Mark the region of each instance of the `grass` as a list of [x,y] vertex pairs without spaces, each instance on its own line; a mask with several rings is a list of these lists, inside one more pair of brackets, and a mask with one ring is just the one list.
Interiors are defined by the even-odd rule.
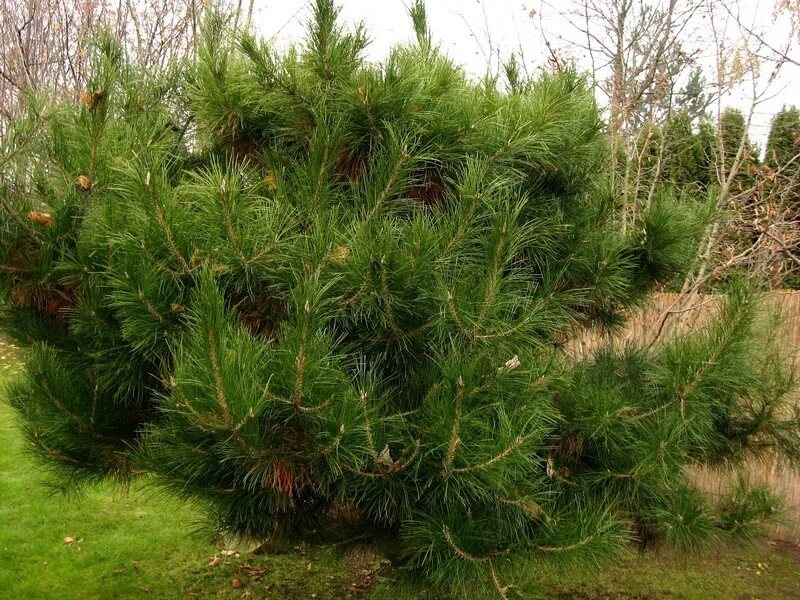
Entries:
[[[327,600],[358,597],[371,600],[398,599],[398,594],[380,574],[380,564],[368,554],[343,556],[330,550],[298,548],[287,554],[254,556],[195,533],[203,522],[197,507],[165,498],[142,484],[126,491],[99,485],[80,498],[51,497],[43,483],[46,478],[27,451],[9,407],[0,402],[0,597],[5,598],[231,598],[313,598]],[[754,547],[725,549],[700,561],[693,558],[683,562],[671,557],[631,554],[602,572],[531,573],[527,587],[540,590],[531,597],[591,599],[749,599],[771,600],[800,598],[800,548],[767,542]],[[0,381],[13,377],[20,366],[17,349],[0,339]]]
[[698,561],[695,557],[683,560],[657,555],[632,555],[620,561],[612,568],[601,573],[571,573],[569,583],[559,583],[548,577],[547,598],[594,599],[655,599],[728,600],[771,600],[800,598],[800,580],[797,575],[800,564],[800,551],[782,543],[766,542],[755,547],[727,548]]

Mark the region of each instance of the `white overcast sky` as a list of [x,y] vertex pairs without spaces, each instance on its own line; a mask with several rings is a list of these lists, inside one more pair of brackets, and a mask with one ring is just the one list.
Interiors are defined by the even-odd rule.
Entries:
[[[562,15],[574,5],[574,0],[428,0],[426,4],[430,28],[435,42],[452,58],[475,76],[484,75],[490,62],[496,69],[498,57],[488,58],[489,38],[504,60],[513,51],[523,50],[528,68],[533,72],[546,65],[548,54],[542,40],[541,29],[545,30],[553,46],[565,48],[569,39],[579,39]],[[367,54],[370,60],[381,60],[393,45],[413,40],[413,30],[407,14],[407,5],[412,0],[340,0],[345,23],[365,22],[371,41]],[[305,24],[310,14],[308,0],[255,0],[253,23],[257,31],[280,46],[302,40]],[[751,137],[763,147],[771,116],[785,104],[800,104],[800,67],[786,64],[778,78],[769,88],[768,99],[757,108],[753,117]],[[775,0],[739,0],[743,18],[748,25],[762,33],[772,43],[779,44],[786,36],[788,25],[784,17],[774,21],[772,11]],[[706,19],[701,10],[695,18],[696,23],[686,41],[687,47],[695,46],[701,49],[700,58],[709,79],[713,79],[714,68],[713,47]],[[746,84],[724,99],[725,104],[747,109],[752,92],[751,84]],[[742,38],[733,23],[728,23],[726,31],[731,43],[736,43]],[[583,68],[589,69],[590,63],[577,49],[573,49],[571,57]],[[758,89],[763,89],[766,72]],[[531,8],[536,11],[535,17],[530,17]]]

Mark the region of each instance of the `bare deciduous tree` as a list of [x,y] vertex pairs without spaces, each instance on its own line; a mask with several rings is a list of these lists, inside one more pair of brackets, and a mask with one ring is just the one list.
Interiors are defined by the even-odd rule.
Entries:
[[164,68],[187,53],[197,32],[206,3],[195,0],[0,0],[0,104],[2,111],[0,122],[5,126],[18,107],[20,98],[30,91],[53,97],[76,97],[80,95],[88,77],[89,59],[88,42],[102,29],[108,29],[121,41],[132,60],[141,67],[151,71]]

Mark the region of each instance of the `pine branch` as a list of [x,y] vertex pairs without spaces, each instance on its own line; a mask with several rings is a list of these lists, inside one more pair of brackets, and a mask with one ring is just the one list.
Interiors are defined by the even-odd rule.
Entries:
[[466,232],[471,222],[478,205],[482,199],[482,195],[476,192],[473,196],[464,219],[460,222],[456,231],[443,251],[441,256],[445,257],[448,256],[453,249],[458,245],[461,239]]
[[473,332],[467,329],[464,325],[459,316],[455,305],[454,298],[452,292],[448,290],[447,301],[449,311],[453,320],[456,324],[459,330],[467,337],[472,340]]
[[531,499],[512,499],[501,497],[497,497],[497,501],[501,503],[517,507],[521,509],[525,515],[531,518],[538,518],[542,511],[542,506],[538,503]]
[[155,317],[161,324],[165,323],[165,319],[149,301],[146,297],[143,291],[140,288],[137,292],[137,296],[139,297],[146,309],[148,313]]
[[460,442],[459,432],[461,423],[462,413],[462,406],[464,391],[464,384],[462,378],[459,376],[456,386],[455,407],[455,415],[452,427],[450,440],[446,457],[442,469],[444,474],[451,471],[457,447]]
[[[193,405],[186,400],[178,400],[176,397],[175,402],[176,408],[185,407],[199,422],[192,423],[194,426],[205,433],[211,433],[215,431],[215,421],[199,412]],[[173,395],[177,396],[177,392],[173,389]]]
[[359,300],[364,294],[368,288],[371,281],[371,273],[372,272],[368,271],[361,285],[357,291],[350,298],[339,301],[339,306],[345,307],[351,305]]
[[404,146],[399,158],[396,163],[384,188],[364,222],[365,225],[372,221],[380,212],[385,201],[387,200],[395,186],[402,167],[409,158],[407,150],[407,146]]
[[733,316],[733,321],[727,329],[722,339],[708,360],[697,371],[692,381],[680,390],[678,390],[678,397],[680,404],[680,411],[681,417],[685,422],[685,401],[688,396],[701,381],[703,376],[709,367],[714,366],[723,351],[734,334],[741,319],[744,319],[747,314],[747,307],[748,299],[744,299],[738,314]]
[[437,325],[439,321],[438,319],[432,319],[432,320],[406,332],[400,332],[399,334],[395,334],[389,339],[396,342],[405,340],[409,339]]
[[579,541],[569,545],[563,546],[537,546],[537,549],[544,552],[567,552],[575,550],[592,542],[603,532],[604,528],[600,528],[595,532]]
[[475,324],[476,333],[480,328],[481,324],[486,316],[495,296],[496,288],[499,276],[501,253],[505,242],[506,230],[506,224],[504,224],[501,230],[500,237],[494,250],[495,254],[490,275],[488,289],[483,303]]
[[294,391],[292,399],[292,404],[299,408],[303,392],[303,377],[307,363],[304,349],[305,339],[303,339],[303,343],[298,354],[295,359],[295,380]]
[[346,431],[344,424],[342,424],[337,435],[332,443],[320,452],[323,456],[329,454],[338,448],[340,443],[344,436]]
[[369,417],[367,404],[368,396],[365,391],[361,391],[359,398],[360,406],[361,408],[365,426],[365,432],[367,439],[368,446],[372,459],[376,460],[378,456],[374,444]]
[[394,336],[398,338],[402,337],[402,333],[398,327],[393,315],[393,312],[390,301],[390,293],[386,276],[385,261],[385,256],[381,259],[380,266],[380,278],[382,298],[387,319]]
[[[382,471],[370,472],[361,471],[346,464],[341,465],[343,469],[367,478],[382,478],[395,473],[402,471],[414,462],[419,455],[421,448],[421,440],[417,439],[414,448],[408,458],[403,460],[402,456],[397,461],[393,461],[391,465],[386,469]],[[372,458],[377,461],[377,455]]]
[[37,433],[32,438],[33,443],[43,449],[48,456],[59,460],[63,462],[79,465],[86,467],[91,465],[68,456],[48,446]]
[[227,191],[224,178],[222,181],[222,188],[220,189],[221,197],[221,210],[223,214],[223,218],[227,235],[232,247],[237,255],[243,267],[247,268],[250,262],[245,257],[239,245],[238,240],[233,225],[227,201]]
[[677,400],[671,400],[671,401],[656,407],[653,409],[644,413],[636,414],[631,415],[633,416],[626,416],[626,419],[630,421],[636,421],[648,418],[654,415],[664,411],[676,403]]
[[223,385],[222,375],[218,358],[216,338],[210,325],[207,331],[207,338],[209,347],[210,359],[216,390],[217,401],[222,410],[222,413],[226,421],[230,420],[230,413]]
[[477,557],[465,551],[455,543],[448,525],[443,525],[443,534],[448,544],[459,557],[465,560],[475,563],[487,563],[491,562],[491,558],[487,557]]
[[522,436],[518,436],[510,446],[494,457],[484,462],[476,465],[458,468],[453,468],[451,472],[461,473],[465,473],[483,469],[500,461],[516,450],[525,442],[525,438]]
[[79,430],[88,434],[97,439],[101,440],[110,441],[116,443],[120,441],[116,438],[104,435],[97,432],[83,419],[78,415],[70,410],[54,395],[49,386],[45,377],[44,373],[40,372],[39,375],[40,378],[39,383],[52,403],[65,415],[72,421],[78,425]]
[[516,324],[506,330],[481,334],[473,334],[472,337],[475,340],[488,340],[507,337],[517,332],[527,325],[531,321],[531,316],[529,315],[522,319]]
[[[171,232],[167,224],[163,210],[157,200],[155,202],[155,211],[157,220],[165,235],[169,247],[173,255],[180,265],[183,275],[191,275],[191,270],[188,264],[178,249]],[[147,184],[149,188],[149,180]]]
[[256,416],[255,415],[252,407],[250,407],[245,415],[233,428],[232,433],[236,434],[252,419]]
[[310,214],[315,214],[322,187],[327,166],[329,151],[328,145],[326,143],[324,150],[319,173],[317,179],[313,195],[312,196],[310,206]]
[[507,593],[510,586],[502,586],[496,574],[493,564],[489,559],[488,564],[489,571],[494,585],[500,596],[502,600],[508,600],[508,596]]

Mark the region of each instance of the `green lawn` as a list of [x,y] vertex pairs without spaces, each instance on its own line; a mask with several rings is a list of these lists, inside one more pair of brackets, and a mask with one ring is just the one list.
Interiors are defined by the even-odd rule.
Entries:
[[[378,563],[367,556],[343,556],[330,550],[299,549],[288,554],[249,556],[241,549],[227,548],[197,530],[204,525],[195,507],[168,500],[143,484],[126,491],[99,486],[80,498],[49,497],[44,475],[36,466],[14,424],[14,415],[6,405],[0,402],[0,598],[28,599],[111,598],[316,598],[321,600],[357,597],[374,600],[398,597],[381,575]],[[674,558],[630,555],[602,573],[571,572],[567,574],[531,575],[526,587],[533,597],[553,598],[694,599],[767,599],[800,598],[800,549],[766,542],[755,548],[729,549],[698,561],[678,562]],[[0,339],[0,380],[8,380],[20,366],[16,349]]]

